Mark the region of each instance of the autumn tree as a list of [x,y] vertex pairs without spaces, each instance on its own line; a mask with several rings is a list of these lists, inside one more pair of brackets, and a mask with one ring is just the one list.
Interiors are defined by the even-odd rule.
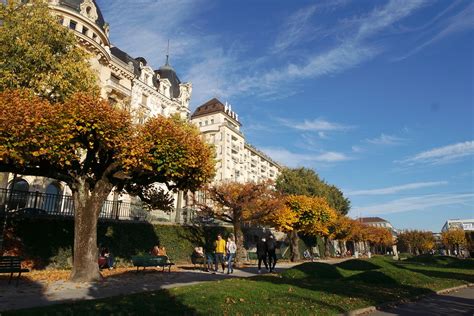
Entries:
[[202,203],[196,203],[201,216],[207,216],[232,224],[236,241],[237,249],[236,261],[246,257],[242,227],[244,223],[260,222],[264,218],[282,208],[282,201],[278,192],[274,190],[272,181],[263,181],[258,183],[254,182],[241,183],[237,182],[223,182],[209,186],[203,192],[207,199]]
[[91,95],[79,94],[72,95],[64,102],[53,103],[32,93],[30,91],[7,90],[0,93],[0,171],[53,178],[65,183],[71,188],[75,209],[74,257],[71,281],[88,281],[100,279],[97,261],[97,223],[102,204],[114,187],[132,191],[136,194],[157,182],[165,184],[169,189],[195,190],[202,184],[213,178],[214,172],[213,150],[203,142],[196,127],[177,118],[154,117],[149,119],[144,125],[133,125],[129,113],[111,107],[108,103]]
[[386,248],[393,245],[393,238],[391,233],[389,229],[382,227],[376,227],[368,225],[363,225],[363,240],[369,243],[369,247],[370,247],[373,253],[385,253]]
[[448,249],[455,249],[458,255],[460,254],[460,249],[461,247],[465,247],[467,245],[467,241],[465,231],[461,228],[452,228],[448,230],[441,233],[441,239],[444,246]]
[[289,168],[283,169],[276,181],[276,188],[282,193],[286,195],[302,195],[318,197],[322,197],[326,199],[330,207],[343,215],[347,214],[350,208],[350,202],[336,186],[331,185],[320,179],[316,172],[310,169],[302,167],[293,169]]
[[[48,8],[46,1],[36,0],[27,1],[9,0],[0,2],[0,92],[9,89],[22,88],[31,90],[35,94],[53,102],[64,101],[74,93],[81,92],[92,94],[98,94],[98,90],[96,75],[91,69],[87,60],[89,56],[77,43],[75,36],[70,30],[60,24],[57,18],[53,16]],[[8,180],[8,173],[0,173],[0,186],[6,187]]]
[[332,209],[324,198],[316,197],[311,197],[303,195],[291,195],[285,197],[285,202],[284,207],[272,213],[267,217],[266,221],[276,228],[289,234],[290,239],[291,261],[299,260],[298,237],[299,232],[303,233],[307,235],[326,237],[330,234],[329,228],[336,219],[336,212]]
[[332,223],[329,229],[330,232],[329,236],[331,240],[337,240],[339,244],[339,247],[342,253],[346,252],[345,242],[349,241],[352,234],[354,228],[354,224],[353,226],[354,221],[348,217],[344,215],[338,214],[336,218]]
[[27,1],[9,0],[5,3],[0,3],[0,92],[7,89],[24,88],[29,89],[36,94],[53,102],[63,101],[76,92],[91,93],[98,93],[96,77],[87,60],[89,56],[83,49],[78,46],[74,34],[67,28],[61,25],[56,17],[51,14],[46,1],[36,0]]
[[432,232],[428,231],[411,230],[407,230],[399,233],[397,237],[397,247],[402,251],[406,251],[412,254],[418,255],[419,254],[427,253],[435,247],[435,239]]

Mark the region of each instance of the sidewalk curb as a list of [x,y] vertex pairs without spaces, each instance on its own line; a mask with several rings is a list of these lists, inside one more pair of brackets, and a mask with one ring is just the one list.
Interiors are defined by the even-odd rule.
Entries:
[[[379,306],[370,306],[350,311],[344,313],[343,315],[347,316],[351,316],[367,314],[377,311],[381,307],[392,305],[397,305],[407,303],[407,299],[402,299],[404,300],[390,302],[383,304]],[[433,293],[422,295],[417,296],[412,298],[410,301],[417,301],[429,296],[434,295],[432,294],[440,295],[452,292],[474,286],[474,282],[458,286],[440,290]]]

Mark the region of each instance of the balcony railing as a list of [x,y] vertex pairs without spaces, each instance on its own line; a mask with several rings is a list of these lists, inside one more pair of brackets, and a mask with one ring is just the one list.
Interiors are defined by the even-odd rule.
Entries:
[[[51,194],[36,192],[32,192],[0,189],[0,212],[3,213],[6,207],[12,215],[32,215],[37,216],[46,215],[72,217],[74,216],[74,204],[72,196],[66,195]],[[139,203],[131,203],[119,201],[106,200],[102,206],[98,219],[130,220],[133,221],[144,221],[150,218],[150,213]]]

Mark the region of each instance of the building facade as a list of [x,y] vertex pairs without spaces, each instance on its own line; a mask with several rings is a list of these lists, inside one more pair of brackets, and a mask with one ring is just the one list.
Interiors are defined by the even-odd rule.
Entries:
[[460,228],[467,232],[474,232],[474,219],[451,219],[446,221],[441,230],[441,232],[444,232],[454,228]]
[[191,122],[198,127],[205,141],[215,146],[216,156],[216,173],[215,182],[225,181],[246,182],[257,182],[268,179],[276,180],[281,168],[276,162],[253,146],[247,143],[244,135],[240,129],[242,125],[239,119],[238,114],[233,111],[231,105],[222,102],[215,98],[213,98],[196,109],[191,117]]

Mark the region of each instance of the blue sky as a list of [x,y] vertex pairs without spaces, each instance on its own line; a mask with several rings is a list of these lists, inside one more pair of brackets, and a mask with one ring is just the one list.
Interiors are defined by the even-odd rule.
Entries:
[[439,231],[446,220],[454,218],[474,218],[474,65],[473,61],[474,5],[473,1],[424,1],[418,0],[394,1],[272,1],[144,0],[115,1],[97,0],[106,20],[111,24],[111,41],[134,57],[144,56],[155,69],[164,63],[167,43],[170,38],[170,61],[183,81],[189,81],[193,83],[192,110],[212,97],[229,102],[240,117],[247,140],[280,162],[290,167],[303,166],[315,169],[327,181],[340,187],[352,202],[351,216],[379,216],[391,221],[398,228],[412,228]]

